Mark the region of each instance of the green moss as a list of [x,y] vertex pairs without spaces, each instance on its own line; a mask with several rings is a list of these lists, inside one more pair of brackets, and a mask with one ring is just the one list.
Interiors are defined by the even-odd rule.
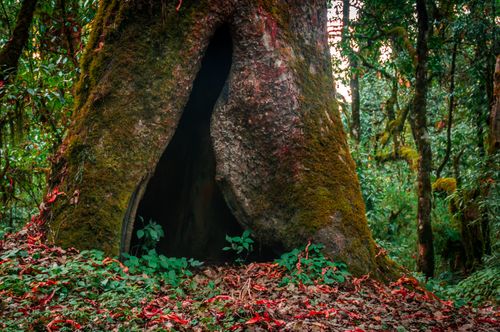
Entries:
[[383,146],[385,146],[390,138],[390,133],[387,131],[385,131],[382,135],[380,139],[380,144]]
[[456,180],[455,178],[438,178],[432,185],[432,189],[435,191],[443,191],[447,193],[453,193],[456,189],[457,185]]
[[102,50],[109,37],[114,29],[118,29],[123,19],[123,9],[126,4],[116,0],[100,0],[98,11],[92,25],[92,32],[86,45],[86,48],[80,61],[80,67],[82,71],[78,82],[75,87],[76,96],[75,101],[76,108],[81,107],[85,101],[91,88],[96,85],[102,73],[102,67],[106,58]]
[[[136,123],[148,121],[159,114],[158,94],[170,96],[168,101],[174,108],[181,109],[184,101],[177,97],[178,83],[175,77],[176,67],[189,68],[193,73],[196,69],[192,67],[193,50],[200,50],[193,46],[189,37],[196,33],[201,27],[195,24],[207,12],[205,1],[189,2],[179,12],[175,12],[175,4],[169,4],[163,15],[167,15],[168,19],[159,15],[136,15],[126,24],[129,3],[103,0],[95,22],[89,45],[82,59],[82,73],[77,92],[78,102],[73,120],[75,124],[65,140],[66,149],[62,158],[64,165],[57,176],[66,195],[59,198],[51,208],[52,217],[49,221],[50,233],[49,239],[63,246],[77,246],[82,249],[99,248],[111,255],[119,254],[123,213],[127,208],[131,194],[148,166],[156,157],[159,147],[143,142],[145,146],[138,146],[131,133]],[[121,89],[134,89],[130,97],[124,98]],[[78,194],[78,203],[72,198]],[[170,121],[167,116],[163,121]]]
[[407,50],[414,64],[416,65],[417,58],[416,60],[417,55],[416,51],[409,37],[408,38],[408,33],[406,29],[403,27],[399,26],[386,31],[386,34],[389,35],[396,36],[401,38],[403,42],[403,45]]
[[[355,164],[350,154],[338,111],[338,106],[333,96],[333,86],[329,69],[324,67],[311,73],[308,61],[297,58],[293,66],[301,93],[300,107],[304,123],[304,142],[300,145],[304,148],[297,152],[292,158],[303,161],[302,169],[292,189],[288,192],[282,194],[282,205],[291,207],[297,212],[287,230],[288,234],[297,234],[298,238],[289,238],[292,242],[313,236],[320,230],[333,227],[340,237],[346,240],[345,246],[339,244],[340,251],[337,258],[353,263],[355,255],[357,261],[352,267],[356,274],[375,266],[374,243],[369,232],[365,216],[365,209],[355,169]],[[305,49],[302,59],[322,58],[317,48]],[[301,45],[302,50],[306,47]]]
[[414,149],[406,146],[402,146],[400,149],[400,153],[403,158],[408,162],[411,168],[415,170],[418,166],[419,155],[417,151]]

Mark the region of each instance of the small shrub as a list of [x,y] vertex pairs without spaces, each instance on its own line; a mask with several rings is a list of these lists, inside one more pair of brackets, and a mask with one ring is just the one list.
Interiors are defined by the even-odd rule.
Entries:
[[226,235],[226,240],[230,246],[225,247],[221,250],[234,252],[237,256],[235,262],[239,264],[244,263],[250,254],[253,250],[253,245],[254,241],[250,238],[251,234],[250,230],[245,230],[241,236],[229,237],[231,236]]
[[164,232],[161,226],[157,223],[151,219],[145,225],[144,219],[139,215],[139,220],[144,226],[143,228],[138,230],[136,234],[137,238],[140,240],[140,244],[136,248],[136,252],[138,247],[139,251],[140,249],[140,253],[144,254],[155,247],[162,237],[164,237]]
[[300,249],[295,249],[290,252],[283,254],[276,262],[280,266],[284,267],[288,273],[288,276],[284,277],[282,281],[283,286],[289,283],[301,284],[313,284],[317,282],[328,284],[340,283],[345,281],[345,277],[349,275],[346,264],[341,262],[334,262],[324,257],[322,250],[324,246],[320,244],[310,244]]
[[196,268],[202,266],[202,262],[192,259],[188,259],[184,257],[179,258],[175,257],[167,257],[161,254],[158,254],[155,249],[151,249],[148,253],[140,257],[132,256],[127,254],[123,254],[125,259],[124,263],[129,269],[130,273],[135,274],[143,273],[147,275],[157,275],[166,283],[175,287],[179,285],[185,277],[189,277],[193,275],[189,268]]
[[[192,276],[192,272],[188,269],[199,267],[204,263],[193,259],[171,257],[167,257],[156,252],[155,248],[157,244],[164,235],[163,227],[150,219],[143,229],[139,229],[136,234],[138,239],[143,240],[139,247],[143,255],[139,257],[125,253],[123,253],[124,263],[129,269],[130,273],[137,274],[143,273],[149,275],[157,274],[164,282],[173,286],[178,286],[184,278]],[[144,223],[143,219],[140,216],[140,220]]]

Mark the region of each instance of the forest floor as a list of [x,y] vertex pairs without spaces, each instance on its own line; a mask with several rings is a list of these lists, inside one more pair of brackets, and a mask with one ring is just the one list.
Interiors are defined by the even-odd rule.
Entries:
[[275,263],[255,263],[239,266],[202,267],[185,277],[175,287],[143,274],[134,275],[116,259],[108,258],[98,251],[65,250],[43,244],[44,234],[32,225],[17,233],[5,236],[0,245],[0,331],[148,331],[152,330],[201,331],[260,331],[269,330],[292,331],[368,331],[377,330],[400,331],[498,331],[500,327],[500,314],[497,307],[489,306],[474,308],[469,306],[455,307],[451,301],[443,301],[424,289],[412,278],[404,277],[389,285],[382,284],[366,276],[359,278],[348,277],[344,283],[329,285],[316,283],[311,285],[291,283],[283,284],[284,270]]

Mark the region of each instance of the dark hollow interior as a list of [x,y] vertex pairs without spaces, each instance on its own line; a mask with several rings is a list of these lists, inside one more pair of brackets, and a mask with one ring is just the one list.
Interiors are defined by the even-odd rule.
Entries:
[[221,250],[226,245],[225,234],[232,236],[239,235],[244,231],[228,207],[215,179],[215,158],[210,135],[210,123],[212,112],[228,76],[232,60],[232,44],[230,32],[226,25],[217,30],[211,40],[194,83],[191,94],[175,133],[157,165],[154,175],[149,181],[144,195],[138,207],[131,246],[131,253],[138,254],[137,248],[140,243],[136,236],[136,231],[144,226],[138,217],[142,217],[144,221],[153,220],[161,225],[166,235],[159,243],[157,249],[160,253],[174,257],[191,257],[211,263],[225,262],[235,258],[229,253]]

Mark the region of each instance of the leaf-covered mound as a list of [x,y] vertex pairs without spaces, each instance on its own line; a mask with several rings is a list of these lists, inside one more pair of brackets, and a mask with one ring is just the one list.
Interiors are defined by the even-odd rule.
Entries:
[[103,256],[102,252],[67,250],[42,244],[43,234],[33,222],[29,227],[0,241],[0,331],[34,330],[39,331],[70,331],[74,330],[93,331],[182,330],[197,331],[214,330],[233,331],[256,330],[311,331],[360,331],[383,330],[412,331],[430,330],[435,331],[491,331],[500,329],[499,312],[493,307],[474,308],[468,307],[455,308],[453,303],[440,300],[436,296],[420,287],[414,279],[405,277],[388,286],[367,277],[358,278],[348,277],[345,282],[331,284],[290,282],[291,274],[275,263],[253,263],[243,266],[206,267],[184,276],[178,285],[172,286],[155,277],[142,274],[131,274],[125,266],[115,259]]

